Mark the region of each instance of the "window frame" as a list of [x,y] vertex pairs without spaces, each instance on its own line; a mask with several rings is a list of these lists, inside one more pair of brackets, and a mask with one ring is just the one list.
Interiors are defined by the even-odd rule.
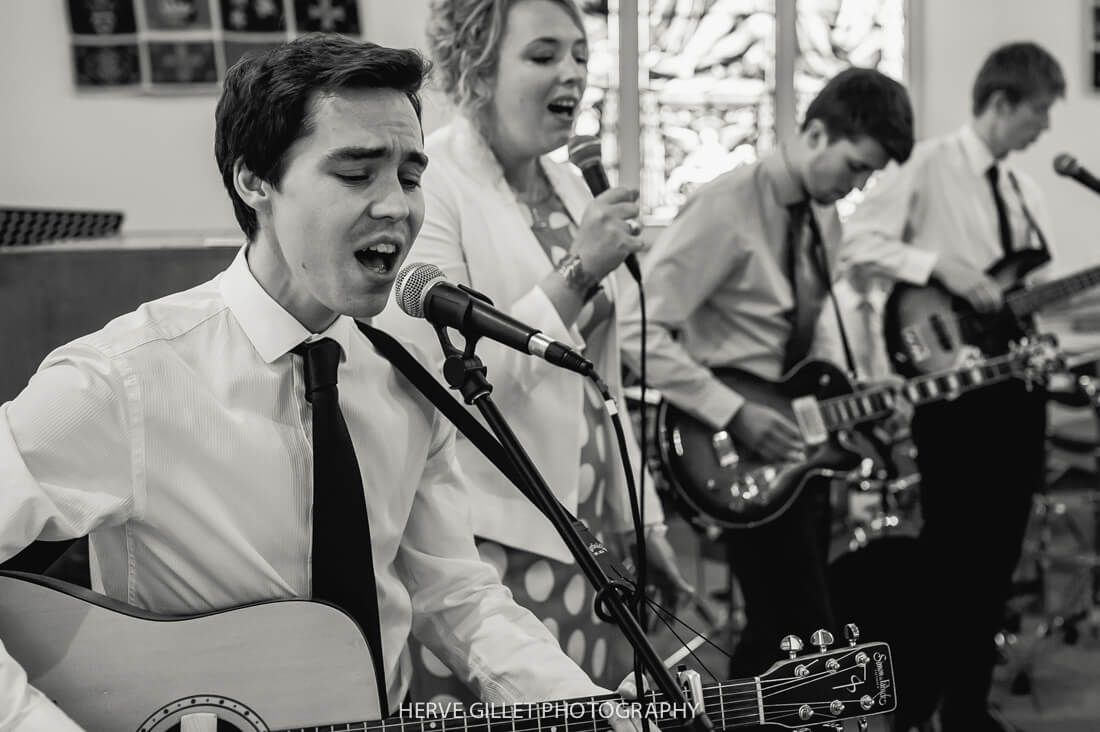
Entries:
[[[640,62],[638,0],[610,0],[612,12],[617,10],[618,28],[609,30],[618,35],[618,170],[620,184],[637,188],[641,181],[641,118],[640,95],[643,69]],[[775,0],[776,20],[776,79],[774,97],[776,140],[788,139],[796,133],[794,70],[797,47],[796,24],[797,0]],[[909,91],[914,110],[917,130],[921,128],[922,66],[923,9],[920,0],[902,0],[905,23],[904,83]]]

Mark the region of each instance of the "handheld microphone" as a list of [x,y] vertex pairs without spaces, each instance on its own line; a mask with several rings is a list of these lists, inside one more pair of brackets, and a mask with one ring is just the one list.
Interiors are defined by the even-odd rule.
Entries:
[[401,310],[411,317],[423,318],[435,325],[455,328],[467,338],[484,337],[524,353],[540,357],[551,364],[587,376],[595,372],[593,363],[566,345],[548,337],[497,309],[484,296],[469,288],[449,282],[437,266],[425,263],[409,263],[399,272],[394,288],[395,299]]
[[1075,157],[1067,153],[1063,153],[1056,156],[1054,160],[1054,169],[1060,175],[1070,177],[1096,193],[1100,193],[1100,180],[1095,177],[1079,164]]
[[[571,138],[568,144],[568,152],[570,161],[579,168],[586,183],[593,196],[598,196],[609,188],[610,184],[601,161],[602,154],[600,141],[598,137],[589,135],[578,135]],[[625,258],[624,263],[637,283],[641,281],[641,274],[639,265],[636,255],[632,253]]]

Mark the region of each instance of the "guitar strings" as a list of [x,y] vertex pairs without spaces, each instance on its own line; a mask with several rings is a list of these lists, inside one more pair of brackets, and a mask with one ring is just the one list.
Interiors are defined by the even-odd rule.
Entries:
[[[514,719],[502,715],[495,723],[491,719],[471,722],[469,717],[443,717],[428,719],[393,718],[379,721],[375,729],[390,726],[417,726],[428,729],[457,727],[460,721],[464,730],[490,729],[492,725],[508,719],[514,732],[537,732],[546,727],[553,729],[559,726],[567,727],[580,723],[586,727],[590,724],[595,730],[610,729],[610,724],[605,717],[594,716],[590,719],[579,720],[574,717],[544,717],[538,716]],[[720,716],[722,725],[726,726],[732,722],[759,720],[758,694],[755,689],[757,680],[719,684],[704,691],[701,702],[706,713]],[[838,677],[858,667],[833,671],[823,670],[804,677],[771,680],[760,679],[760,696],[766,698],[791,691],[816,682],[825,677]],[[765,706],[775,709],[829,708],[832,702],[774,702]],[[591,704],[617,699],[615,694],[583,700]],[[755,688],[729,694],[726,689],[746,686]],[[646,696],[651,703],[658,700],[657,692],[649,692]],[[771,715],[772,721],[794,715],[793,711],[786,715]],[[568,704],[568,702],[548,702],[547,704]],[[369,723],[361,729],[371,730]],[[849,700],[853,705],[860,700]],[[730,708],[732,704],[741,708]],[[833,715],[834,720],[840,715]]]
[[[425,719],[391,718],[374,722],[339,725],[340,729],[349,732],[378,730],[396,726],[403,728],[411,726],[424,730],[457,730],[460,722],[464,731],[488,729],[507,721],[513,732],[540,732],[544,729],[555,730],[560,727],[566,730],[578,724],[598,732],[611,729],[610,721],[604,717],[578,718],[572,715],[548,717],[539,716],[516,719],[501,714],[495,721],[491,718],[472,722],[470,717],[443,717]],[[711,691],[703,694],[702,701],[704,712],[711,716],[719,716],[721,727],[757,721],[761,718],[761,709],[757,704],[755,691],[750,695],[754,697],[753,703],[740,702],[741,708],[729,708],[722,690],[723,685],[718,685],[718,694]],[[796,702],[765,704],[764,717],[766,722],[777,722],[783,719],[794,718],[800,710],[831,709],[832,702]],[[786,683],[793,689],[814,681],[809,677],[794,679],[778,680],[779,684]],[[615,700],[615,695],[589,698],[589,702]],[[775,710],[791,709],[787,713],[767,714],[768,709]],[[839,675],[842,671],[820,673],[813,676]],[[755,685],[755,682],[741,682],[729,685]],[[845,718],[832,713],[828,718],[835,720]],[[849,699],[848,704],[859,704],[859,699]],[[651,692],[648,696],[654,702],[657,696]],[[860,715],[866,715],[869,710],[860,709]],[[330,725],[327,729],[336,730],[338,725]],[[322,730],[327,728],[317,727],[310,729]],[[775,692],[763,696],[773,696]]]
[[[678,623],[692,633],[701,638],[710,646],[728,658],[733,657],[702,632],[654,599],[643,593],[643,598],[650,609],[654,610],[655,618],[663,624],[683,647],[687,647],[687,643],[677,631],[672,622]],[[689,650],[690,655],[705,673],[717,682],[722,683],[718,677],[699,656],[694,650]],[[620,580],[630,583],[634,583],[634,578],[624,575],[617,566],[615,570]]]

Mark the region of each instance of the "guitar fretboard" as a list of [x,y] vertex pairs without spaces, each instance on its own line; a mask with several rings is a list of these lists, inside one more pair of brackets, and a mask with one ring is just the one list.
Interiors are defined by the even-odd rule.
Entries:
[[896,385],[887,385],[819,401],[819,407],[826,429],[831,431],[886,417],[893,412],[899,395],[915,406],[955,396],[971,389],[1005,380],[1018,374],[1026,363],[1026,358],[1016,353],[982,361],[971,366],[940,373],[917,377]]
[[1007,306],[1016,317],[1023,317],[1029,315],[1052,303],[1069,297],[1100,283],[1100,266],[1096,266],[1072,275],[1035,286],[1016,293],[1009,294],[1006,300]]
[[[460,705],[429,704],[413,705],[414,716],[400,716],[374,721],[288,729],[278,732],[607,732],[612,729],[609,720],[599,713],[600,706],[608,701],[617,702],[621,698],[615,695],[505,706],[482,703],[469,704],[464,708]],[[760,721],[760,699],[756,680],[737,680],[704,686],[702,703],[718,728],[746,726]],[[673,705],[664,703],[665,695],[651,691],[645,698],[652,705],[647,717],[657,724],[682,723],[686,716]]]

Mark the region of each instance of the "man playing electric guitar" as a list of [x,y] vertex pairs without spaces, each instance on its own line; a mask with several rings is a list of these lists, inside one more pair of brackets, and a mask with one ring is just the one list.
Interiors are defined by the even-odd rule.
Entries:
[[[932,278],[981,313],[995,313],[1002,307],[1002,288],[985,272],[992,263],[1012,253],[1037,250],[1036,259],[1046,259],[1048,225],[1039,192],[1029,178],[1003,163],[1008,153],[1028,147],[1048,127],[1050,106],[1064,94],[1065,82],[1057,60],[1033,43],[1015,43],[997,49],[987,58],[973,85],[971,122],[954,133],[919,143],[908,163],[886,171],[848,221],[839,265],[921,286]],[[914,722],[927,715],[942,694],[940,714],[943,732],[1007,729],[986,707],[994,660],[993,636],[1000,626],[1034,491],[1043,484],[1045,456],[1046,411],[1043,390],[1029,390],[1022,382],[1014,381],[916,410],[912,428],[921,476],[924,553],[928,568],[943,591],[930,600],[928,626],[939,630],[932,640],[954,649],[952,662],[919,677],[932,685],[922,693],[909,690],[898,716],[908,711]],[[980,524],[981,541],[973,540],[977,516],[989,519]],[[925,708],[914,708],[910,702],[923,697]],[[931,333],[931,345],[943,335]]]
[[[770,460],[798,457],[804,449],[795,423],[775,409],[746,399],[711,373],[711,368],[730,365],[774,381],[808,353],[828,283],[824,258],[841,240],[834,203],[892,159],[905,161],[913,145],[912,110],[904,87],[876,71],[852,68],[831,79],[810,105],[800,133],[758,162],[728,172],[698,189],[646,256],[643,271],[648,315],[646,377],[665,399]],[[747,626],[731,662],[731,674],[743,674],[769,657],[787,632],[807,637],[815,628],[834,625],[824,581],[827,546],[824,491],[806,491],[781,517],[758,528],[729,532],[728,549],[745,599]],[[642,338],[641,313],[632,287],[628,289],[621,316],[624,361],[637,373]]]

